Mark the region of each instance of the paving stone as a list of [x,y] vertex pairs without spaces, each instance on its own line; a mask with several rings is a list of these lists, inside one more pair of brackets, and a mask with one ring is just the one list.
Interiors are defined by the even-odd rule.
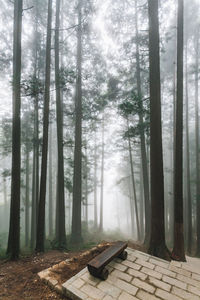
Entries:
[[182,267],[182,263],[177,261],[172,260],[170,263],[171,266],[174,266],[180,268]]
[[160,288],[168,292],[170,292],[171,289],[171,285],[168,284],[163,282],[163,281],[157,279],[152,277],[149,277],[148,280],[149,283],[158,288]]
[[103,281],[99,283],[97,287],[98,289],[102,290],[102,291],[110,296],[114,297],[112,298],[116,298],[120,295],[121,291],[120,289],[105,281]]
[[152,295],[144,291],[140,290],[137,294],[138,295],[136,295],[138,299],[145,300],[157,300],[161,298],[158,298],[154,295]]
[[72,300],[86,300],[88,297],[88,295],[84,293],[72,286],[69,286],[68,288],[64,290],[65,295],[71,299]]
[[126,260],[121,263],[133,269],[137,270],[141,269],[141,266],[130,261]]
[[133,284],[138,287],[148,292],[153,294],[155,291],[156,290],[155,287],[154,287],[151,285],[137,278],[134,278],[132,282],[132,284]]
[[181,268],[176,267],[172,265],[170,265],[169,267],[169,271],[170,270],[181,275],[188,276],[186,277],[191,277],[191,272]]
[[52,278],[49,278],[48,283],[49,286],[52,287],[56,286],[58,283],[58,281]]
[[169,265],[169,263],[165,262],[167,261],[162,260],[155,258],[157,259],[153,258],[151,258],[150,257],[149,262],[156,265],[157,266],[159,266],[163,268],[168,269]]
[[128,267],[124,265],[117,263],[113,261],[109,263],[109,267],[110,266],[118,270],[123,272],[127,270]]
[[80,289],[85,283],[85,281],[81,280],[83,279],[78,278],[74,281],[73,281],[72,285],[78,289]]
[[121,272],[117,270],[114,270],[111,274],[111,275],[123,280],[128,281],[126,282],[130,282],[132,280],[132,276],[129,275],[125,273]]
[[127,260],[133,262],[137,259],[133,254],[128,254]]
[[124,281],[120,279],[118,279],[114,276],[110,275],[107,280],[109,283],[113,284],[120,289],[122,289],[122,290],[127,292],[132,295],[135,296],[136,292],[137,294],[138,288],[131,284]]
[[148,268],[150,269],[154,269],[155,267],[156,266],[148,262],[144,261],[143,260],[138,258],[135,262],[135,263]]
[[149,269],[145,267],[142,267],[142,269],[140,271],[150,276],[154,277],[158,279],[161,279],[162,278],[162,274],[156,271]]
[[113,300],[113,297],[112,297],[108,295],[107,295],[102,299],[105,300]]
[[189,285],[188,286],[188,291],[193,293],[194,294],[200,297],[200,289],[197,288],[193,286]]
[[147,275],[140,272],[136,270],[129,268],[127,271],[127,273],[133,276],[141,279],[144,280],[147,278]]
[[167,292],[160,289],[157,289],[155,295],[161,298],[161,299],[168,300],[184,300],[179,297],[174,295],[171,295],[173,294]]
[[155,271],[156,271],[163,274],[164,275],[171,276],[169,277],[175,278],[176,277],[176,273],[173,272],[167,269],[163,268],[159,266],[156,266]]
[[88,272],[86,273],[81,276],[81,279],[90,284],[93,286],[95,286],[99,283],[100,283],[101,280],[93,276]]
[[200,275],[193,273],[192,274],[192,278],[196,280],[200,281]]
[[189,271],[193,273],[195,273],[199,275],[200,275],[200,271],[198,267],[192,266],[186,263],[182,263],[182,268]]
[[172,293],[176,295],[177,296],[181,297],[182,299],[191,300],[199,300],[199,297],[192,294],[176,287],[173,287],[172,289]]
[[163,281],[172,285],[186,290],[187,286],[186,283],[183,282],[179,280],[163,275],[162,281],[163,279]]
[[200,282],[194,279],[186,277],[187,276],[179,275],[178,273],[177,277],[180,281],[181,279],[181,281],[194,286],[199,288],[200,290]]
[[134,257],[141,259],[144,261],[148,261],[150,257],[149,258],[149,254],[148,256],[142,253],[143,252],[135,251],[133,254]]
[[50,272],[49,273],[49,269],[46,269],[38,273],[38,276],[42,279],[48,277]]
[[119,297],[118,300],[136,300],[139,299],[135,297],[130,295],[130,294],[127,293],[123,291]]
[[85,284],[81,289],[81,291],[87,295],[88,296],[95,299],[95,300],[99,300],[103,299],[103,298],[105,295],[106,294],[102,291],[91,285],[87,284]]

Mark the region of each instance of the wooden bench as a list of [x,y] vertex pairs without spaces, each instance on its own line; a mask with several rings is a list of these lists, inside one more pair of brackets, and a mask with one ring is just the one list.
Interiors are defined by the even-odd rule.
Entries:
[[108,276],[108,270],[106,269],[105,268],[106,265],[116,257],[125,260],[127,257],[127,253],[125,250],[126,247],[127,249],[127,244],[128,243],[119,241],[117,242],[105,250],[99,255],[97,256],[89,262],[87,266],[90,273],[92,275],[101,279],[106,280]]

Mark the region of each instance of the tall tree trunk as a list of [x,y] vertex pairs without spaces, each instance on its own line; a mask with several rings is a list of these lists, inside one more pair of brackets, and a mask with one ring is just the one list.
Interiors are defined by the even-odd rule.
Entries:
[[12,132],[12,163],[11,186],[11,194],[10,217],[10,221],[8,242],[7,253],[10,255],[11,259],[18,259],[19,255],[20,243],[20,190],[21,156],[21,149],[20,151],[21,143],[21,122],[20,118],[21,102],[21,89],[20,85],[21,81],[21,42],[22,22],[22,18],[23,0],[14,0],[14,25],[13,32],[14,30],[13,39],[13,109]]
[[174,246],[172,254],[172,258],[178,260],[185,261],[184,241],[183,226],[183,0],[178,0],[178,13],[177,36],[177,94],[176,117],[176,123],[175,146],[175,158],[174,181]]
[[96,231],[98,225],[97,214],[97,142],[96,131],[96,127],[95,130],[95,139],[94,144],[95,142],[94,147],[94,227]]
[[25,245],[27,248],[29,241],[29,221],[30,223],[29,216],[29,209],[30,205],[29,200],[29,172],[30,168],[29,163],[29,157],[30,155],[28,141],[26,143],[26,187],[25,204]]
[[72,224],[71,243],[80,243],[82,239],[81,213],[82,191],[82,0],[79,0],[78,5],[78,18],[77,41],[77,71],[76,86],[75,109],[75,138],[74,161],[74,165],[73,186],[73,196],[72,219]]
[[87,142],[86,140],[85,156],[86,171],[85,178],[85,212],[86,212],[85,216],[86,226],[86,230],[88,230],[88,205],[89,207],[88,200],[88,155],[87,146]]
[[195,75],[195,131],[196,145],[195,149],[196,161],[196,211],[197,231],[197,244],[196,255],[200,257],[200,167],[199,152],[200,148],[199,143],[199,77],[199,27],[198,25],[196,36],[196,50]]
[[[8,208],[7,193],[7,182],[6,177],[3,177],[3,187],[4,203],[4,216],[7,216],[8,214]],[[8,225],[7,221],[5,222],[4,220],[3,225],[4,231],[7,231]]]
[[144,192],[145,208],[145,238],[144,242],[147,247],[149,245],[150,233],[150,204],[149,189],[149,185],[148,170],[147,163],[146,144],[144,131],[143,110],[142,93],[141,84],[140,63],[139,41],[138,26],[138,21],[137,4],[137,0],[135,2],[135,17],[136,39],[136,63],[137,85],[138,96],[139,106],[139,115],[140,135],[140,139],[142,163],[143,181]]
[[50,123],[49,136],[49,237],[52,237],[53,235],[53,188],[52,183],[53,185],[52,174],[52,157],[53,159],[52,150],[52,126]]
[[50,90],[50,75],[51,53],[51,33],[52,11],[52,0],[48,0],[48,14],[47,31],[46,54],[46,59],[45,82],[45,91],[44,100],[43,123],[43,134],[42,157],[41,170],[40,189],[39,204],[37,228],[36,245],[36,252],[43,252],[44,250],[45,227],[45,208],[46,188],[47,166],[48,143],[48,136],[49,116],[49,112]]
[[[135,236],[134,235],[134,208],[133,203],[134,201],[132,195],[133,194],[132,191],[131,187],[133,187],[132,175],[131,177],[130,175],[130,183],[128,183],[129,193],[130,210],[131,222],[131,237]],[[120,211],[118,208],[118,212]]]
[[66,243],[65,220],[65,208],[64,185],[64,169],[63,146],[63,107],[61,99],[60,82],[60,64],[59,41],[60,19],[60,0],[56,0],[56,16],[55,39],[55,74],[56,96],[56,110],[57,132],[57,136],[58,158],[57,185],[57,210],[59,218],[56,223],[57,224],[56,237],[57,244],[59,249],[66,248]]
[[[130,164],[131,174],[132,184],[134,200],[135,212],[136,217],[137,233],[137,237],[138,241],[141,241],[140,229],[139,220],[138,211],[137,196],[136,192],[135,179],[133,165],[132,151],[131,146],[131,142],[129,134],[128,136],[128,144],[129,154]],[[127,125],[129,131],[129,122],[127,119]]]
[[101,233],[103,230],[103,218],[104,200],[104,169],[105,151],[105,146],[104,142],[105,132],[105,125],[104,112],[103,110],[102,125],[102,144],[101,161],[101,181],[100,198],[100,214],[99,229]]
[[[140,227],[141,235],[141,239],[142,241],[145,237],[144,224],[144,203],[145,205],[144,200],[144,192],[143,177],[143,173],[142,164],[141,162],[140,175],[140,210],[139,208],[140,216]],[[150,207],[149,208],[150,210]]]
[[[31,249],[34,249],[35,245],[36,237],[36,228],[38,212],[38,208],[39,188],[39,105],[38,100],[39,102],[39,97],[38,92],[34,97],[34,128],[33,149],[33,161],[32,182],[32,198],[31,219]],[[34,61],[34,77],[37,81],[38,78],[37,73],[39,73],[38,68],[38,6],[36,2],[35,11],[35,17],[34,42],[35,46],[33,51]]]
[[187,43],[186,41],[185,60],[185,100],[186,104],[185,108],[186,116],[186,125],[185,123],[186,129],[186,179],[186,191],[187,191],[186,195],[187,203],[186,208],[187,225],[186,230],[187,248],[188,254],[191,254],[192,240],[192,208],[191,189],[190,182],[191,178],[190,173],[190,151],[189,144],[190,146],[189,135],[189,107],[188,98],[189,100],[188,91],[188,64],[187,59],[188,57],[187,52],[188,54],[187,47]]
[[151,188],[151,228],[150,243],[148,253],[161,258],[170,259],[169,252],[166,246],[165,241],[164,202],[164,186],[163,163],[162,138],[161,119],[161,104],[160,81],[160,64],[159,41],[159,33],[158,10],[158,0],[150,1],[148,1],[149,23],[149,48],[150,70],[150,144]]

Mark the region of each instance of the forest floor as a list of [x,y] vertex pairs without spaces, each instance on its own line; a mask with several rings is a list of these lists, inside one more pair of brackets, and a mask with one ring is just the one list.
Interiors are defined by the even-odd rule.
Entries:
[[[12,262],[13,261],[1,260],[0,263],[0,300],[39,300],[62,299],[67,299],[53,291],[52,291],[50,287],[44,284],[38,277],[37,273],[54,265],[59,263],[64,260],[74,257],[76,257],[75,261],[70,266],[70,270],[68,269],[67,277],[69,278],[79,271],[81,269],[87,265],[88,259],[81,261],[77,264],[77,259],[81,253],[82,253],[86,250],[67,252],[62,252],[55,250],[51,250],[51,251],[41,254],[36,255],[36,254],[26,257],[21,258],[20,260]],[[141,246],[137,244],[129,243],[129,247],[131,247],[138,250],[145,251]]]

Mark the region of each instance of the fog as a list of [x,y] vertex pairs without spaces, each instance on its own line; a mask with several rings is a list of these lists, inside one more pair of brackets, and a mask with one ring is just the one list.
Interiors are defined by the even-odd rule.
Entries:
[[[147,221],[145,216],[150,207],[146,207],[150,193],[150,114],[148,10],[148,2],[143,0],[132,1],[126,0],[60,1],[59,29],[56,24],[56,0],[52,5],[50,83],[47,172],[45,198],[45,237],[50,248],[57,240],[56,234],[62,210],[59,200],[61,192],[58,146],[60,141],[63,149],[64,183],[64,211],[67,248],[70,244],[70,235],[74,233],[72,224],[79,224],[75,206],[81,198],[81,218],[83,242],[122,239],[143,243],[145,239]],[[33,231],[37,226],[38,221],[33,212],[34,208],[38,217],[43,143],[43,113],[46,89],[47,18],[48,0],[24,0],[22,18],[21,55],[22,59],[20,87],[21,91],[21,147],[20,228],[21,249],[34,249],[36,241]],[[184,24],[184,83],[183,116],[183,188],[185,239],[187,245],[188,207],[188,186],[190,188],[192,250],[196,249],[198,205],[198,189],[199,139],[199,93],[199,20],[200,4],[198,0],[185,1]],[[159,2],[160,62],[163,157],[164,167],[165,229],[166,235],[166,242],[169,248],[173,248],[174,182],[174,137],[176,100],[177,36],[177,1],[168,0]],[[0,162],[0,249],[3,254],[7,246],[9,229],[11,194],[12,148],[13,78],[13,36],[14,2],[1,0],[0,15]],[[61,141],[57,136],[58,114],[57,84],[58,82],[61,101]],[[80,118],[81,138],[79,153],[80,162],[75,162],[78,117]],[[55,73],[56,32],[59,32],[59,67],[57,80]],[[148,182],[144,183],[144,156],[141,151],[144,151]],[[81,184],[75,175],[77,163],[77,174],[81,175]],[[138,89],[138,71],[140,75],[140,93]],[[189,132],[189,143],[186,139],[186,128]],[[76,112],[80,104],[82,113]],[[186,97],[188,97],[188,111],[186,105]],[[39,180],[39,191],[35,185]],[[187,123],[186,110],[190,119]],[[32,202],[36,200],[36,208]],[[142,135],[144,146],[142,150]],[[190,175],[188,179],[188,164]],[[36,100],[38,107],[36,112]]]

